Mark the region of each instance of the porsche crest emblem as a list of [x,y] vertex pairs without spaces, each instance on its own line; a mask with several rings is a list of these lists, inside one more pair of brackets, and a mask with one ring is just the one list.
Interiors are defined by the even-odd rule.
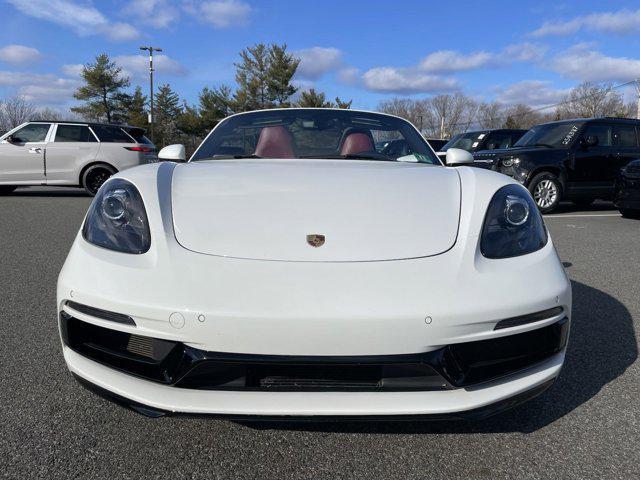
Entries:
[[310,234],[306,236],[307,243],[311,246],[317,248],[322,246],[325,242],[325,236],[320,234]]

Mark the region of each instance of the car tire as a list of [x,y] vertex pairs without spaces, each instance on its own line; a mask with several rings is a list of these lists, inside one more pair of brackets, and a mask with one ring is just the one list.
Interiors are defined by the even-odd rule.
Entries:
[[587,207],[593,204],[595,200],[596,199],[586,198],[584,199],[580,199],[572,200],[573,204],[579,207]]
[[99,164],[87,168],[82,177],[82,186],[89,195],[94,196],[105,181],[114,174],[116,173],[115,169],[107,165]]
[[0,195],[5,195],[13,192],[17,187],[13,186],[0,186]]
[[552,173],[548,172],[542,172],[533,178],[529,185],[529,190],[535,202],[542,214],[550,213],[557,209],[562,197],[562,185],[558,177]]
[[636,209],[619,209],[620,212],[623,217],[633,219],[640,219],[640,210]]

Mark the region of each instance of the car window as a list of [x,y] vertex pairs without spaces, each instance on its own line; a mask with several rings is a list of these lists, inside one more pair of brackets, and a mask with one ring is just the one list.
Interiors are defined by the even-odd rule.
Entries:
[[517,147],[536,147],[540,146],[554,148],[569,148],[573,143],[576,136],[583,124],[582,122],[563,122],[559,123],[551,123],[534,126],[521,137],[514,145]]
[[500,149],[509,148],[511,145],[511,134],[507,132],[495,132],[490,134],[485,147],[486,150]]
[[16,142],[20,143],[35,142],[44,142],[49,129],[51,124],[29,124],[15,132],[12,135]]
[[122,143],[135,143],[135,140],[122,129],[122,128],[114,126],[96,125],[92,125],[92,128],[100,140],[101,142]]
[[409,154],[415,154],[415,161],[437,165],[442,165],[424,139],[411,124],[401,119],[384,115],[346,110],[318,109],[287,109],[280,110],[253,112],[229,117],[219,124],[194,154],[192,161],[218,159],[227,157],[298,158],[331,159],[357,156],[362,160],[396,160]]
[[582,137],[586,138],[590,136],[597,138],[597,146],[604,147],[608,147],[612,146],[612,136],[613,138],[612,130],[612,126],[608,125],[604,125],[590,124],[586,128]]
[[96,142],[96,139],[87,126],[77,125],[58,125],[54,142]]
[[413,153],[407,141],[403,139],[399,131],[384,131],[372,130],[371,133],[376,141],[376,145],[382,144],[384,148],[376,148],[377,151],[393,158],[398,158]]
[[638,145],[636,135],[635,127],[630,125],[618,125],[613,128],[614,145],[622,147],[635,147]]
[[137,143],[149,145],[153,145],[151,141],[144,135],[146,130],[139,128],[128,128],[124,130],[133,138]]
[[471,152],[475,150],[486,136],[488,132],[484,131],[485,132],[470,132],[454,136],[449,142],[442,147],[442,151],[446,151],[450,148],[454,148],[463,149]]

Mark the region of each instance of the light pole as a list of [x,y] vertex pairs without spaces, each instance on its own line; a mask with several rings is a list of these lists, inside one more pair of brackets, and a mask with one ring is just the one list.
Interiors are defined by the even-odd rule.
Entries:
[[160,52],[164,51],[160,48],[149,46],[141,46],[139,50],[148,51],[149,53],[149,61],[150,83],[150,111],[149,115],[150,133],[151,141],[154,142],[154,116],[153,101],[154,97],[153,74],[154,70],[153,65],[153,52]]

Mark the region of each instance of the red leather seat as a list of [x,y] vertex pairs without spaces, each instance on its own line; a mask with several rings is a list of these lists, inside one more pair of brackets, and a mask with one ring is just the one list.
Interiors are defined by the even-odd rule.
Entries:
[[262,127],[254,154],[263,158],[295,158],[292,136],[286,128],[281,126]]
[[371,136],[363,132],[353,132],[348,134],[344,139],[340,151],[340,155],[358,154],[358,153],[375,151],[375,148]]

